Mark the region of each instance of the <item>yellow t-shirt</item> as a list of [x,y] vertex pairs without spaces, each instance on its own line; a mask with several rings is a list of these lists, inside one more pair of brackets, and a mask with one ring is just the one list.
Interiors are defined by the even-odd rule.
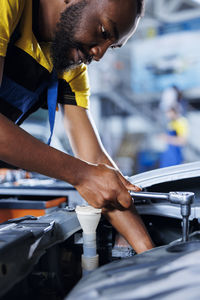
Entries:
[[174,120],[169,123],[169,129],[172,130],[176,131],[177,136],[187,138],[188,134],[188,123],[186,119],[187,118],[181,117],[177,118],[179,119]]
[[[32,90],[37,87],[38,81],[45,77],[46,73],[50,73],[53,68],[52,62],[50,56],[50,45],[47,43],[39,43],[36,38],[33,31],[33,25],[34,19],[32,18],[33,10],[32,0],[1,0],[0,21],[0,55],[6,58],[8,62],[8,67],[5,68],[13,80],[20,81],[19,83]],[[65,104],[71,104],[80,106],[86,108],[89,106],[89,84],[87,72],[87,67],[83,64],[74,69],[65,73],[59,77],[61,84],[59,84],[58,101]],[[14,50],[8,51],[13,37],[17,30],[17,34],[14,40]]]

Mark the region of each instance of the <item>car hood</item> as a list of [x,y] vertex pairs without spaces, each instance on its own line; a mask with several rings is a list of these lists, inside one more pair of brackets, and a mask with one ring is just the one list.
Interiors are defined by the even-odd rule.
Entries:
[[[195,240],[185,243],[178,243],[171,245],[159,247],[128,259],[124,259],[120,261],[115,261],[100,268],[83,278],[66,299],[68,300],[73,299],[89,300],[102,299],[134,300],[145,299],[161,300],[173,299],[198,300],[200,293],[200,278],[199,274],[200,268],[200,241]],[[197,234],[199,239],[199,232]]]
[[179,180],[197,177],[200,177],[200,161],[196,161],[198,162],[189,163],[170,167],[158,169],[151,171],[142,173],[128,178],[129,181],[134,184],[141,187],[141,188],[145,188],[161,183],[169,182]]

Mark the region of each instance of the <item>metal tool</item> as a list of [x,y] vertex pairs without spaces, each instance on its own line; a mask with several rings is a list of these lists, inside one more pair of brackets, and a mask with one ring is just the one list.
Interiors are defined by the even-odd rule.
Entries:
[[130,192],[131,195],[133,199],[139,199],[160,200],[164,200],[170,202],[174,204],[179,204],[181,207],[181,214],[183,222],[182,225],[182,241],[184,242],[188,241],[189,233],[189,218],[191,211],[191,204],[193,203],[194,199],[194,193],[190,192],[175,192],[163,193],[143,192]]

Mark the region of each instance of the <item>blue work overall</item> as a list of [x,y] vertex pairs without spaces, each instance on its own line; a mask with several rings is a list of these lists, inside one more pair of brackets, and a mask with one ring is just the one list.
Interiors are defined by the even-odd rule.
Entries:
[[[161,154],[160,161],[160,167],[166,167],[181,164],[183,161],[182,147],[177,145],[168,144],[166,150]],[[167,133],[168,135],[173,136],[177,136],[177,134],[175,130],[169,130]]]
[[18,84],[6,76],[4,75],[2,80],[2,84],[0,88],[0,98],[6,99],[6,103],[7,102],[22,112],[15,122],[17,125],[26,114],[39,100],[40,95],[44,92],[45,89],[48,89],[47,94],[47,99],[49,115],[50,131],[50,136],[48,142],[50,144],[53,132],[54,125],[55,121],[55,116],[57,101],[57,91],[58,83],[56,73],[57,72],[53,71],[49,81],[44,81],[34,92],[29,90]]

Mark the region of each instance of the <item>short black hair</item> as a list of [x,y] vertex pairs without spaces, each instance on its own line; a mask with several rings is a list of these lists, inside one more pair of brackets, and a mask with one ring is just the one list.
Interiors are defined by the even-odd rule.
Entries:
[[143,16],[144,12],[144,0],[137,0],[137,15],[139,16]]

